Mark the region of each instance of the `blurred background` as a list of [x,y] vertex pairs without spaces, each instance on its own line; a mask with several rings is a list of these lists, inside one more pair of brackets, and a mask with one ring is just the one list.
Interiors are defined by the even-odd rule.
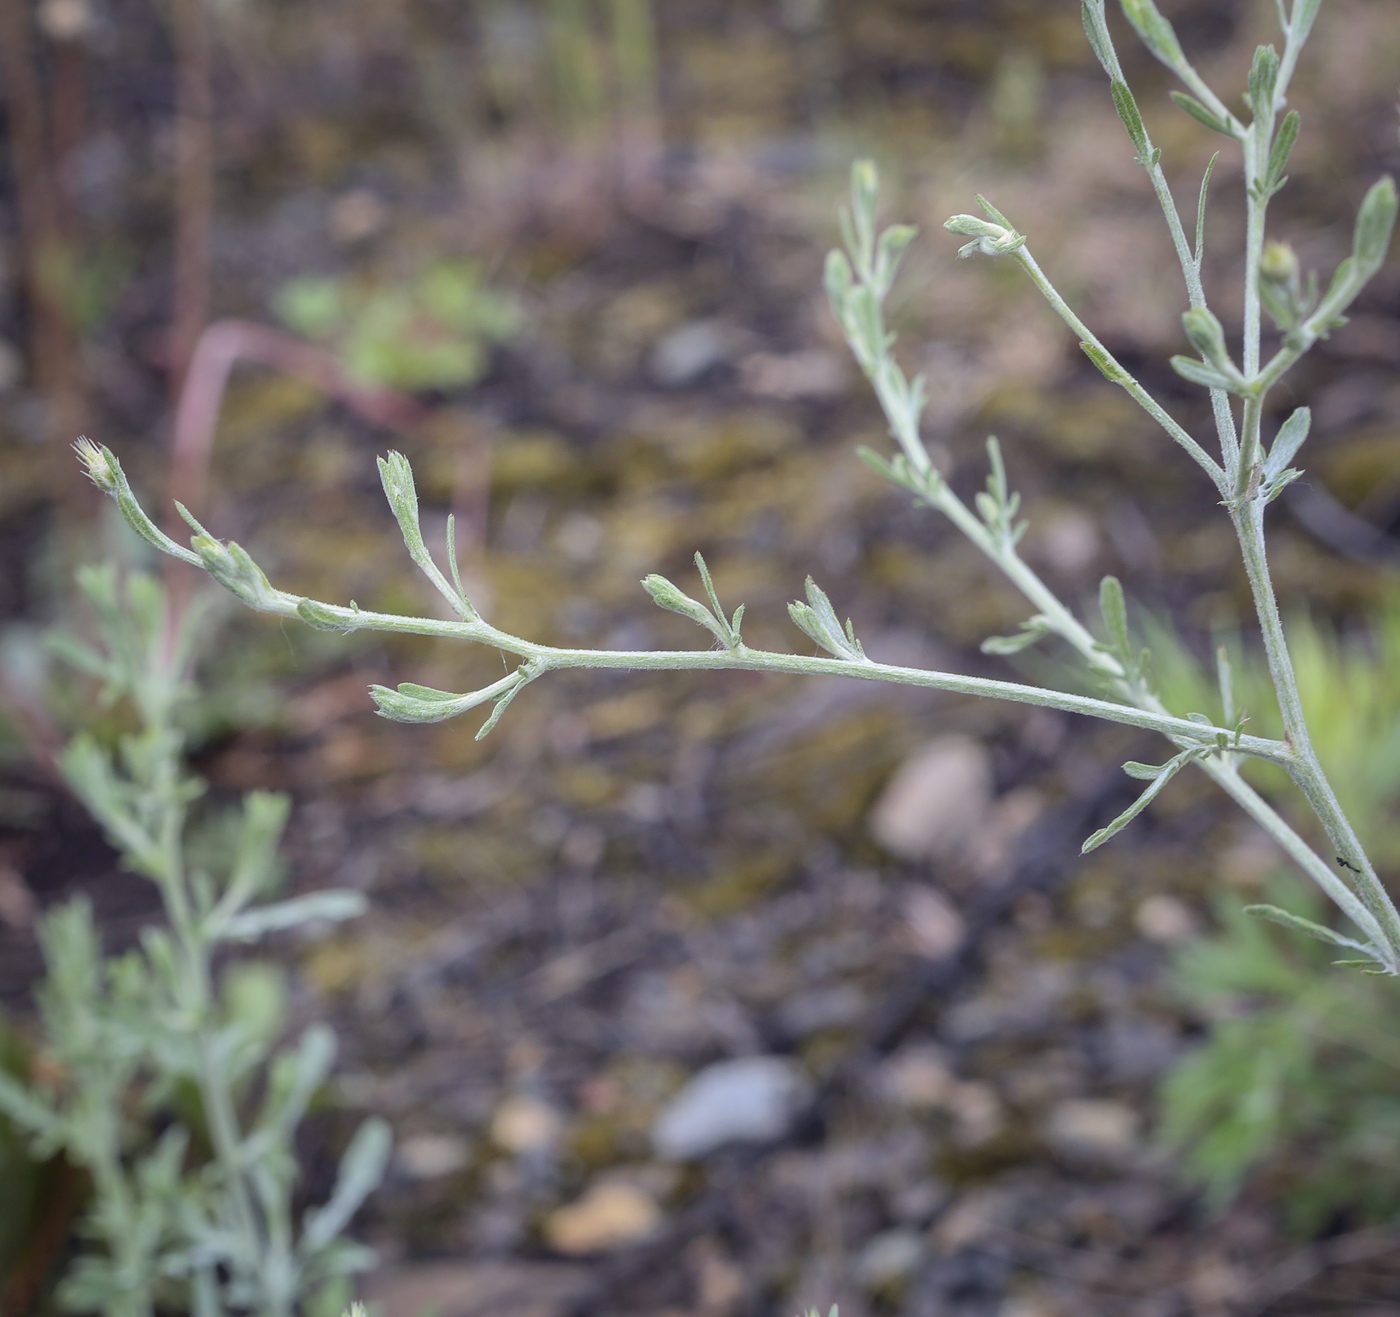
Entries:
[[[0,761],[0,1006],[21,1035],[32,1012],[37,912],[86,891],[115,950],[159,908],[56,782],[50,755],[83,710],[53,695],[36,637],[72,613],[75,563],[148,560],[81,478],[68,445],[82,431],[113,447],[151,510],[179,496],[288,589],[383,610],[432,610],[379,493],[374,455],[398,447],[415,463],[431,544],[452,512],[468,590],[493,623],[542,642],[615,647],[702,647],[700,632],[649,605],[638,579],[657,570],[691,590],[698,548],[753,645],[808,652],[784,610],[812,572],[879,659],[1015,677],[977,645],[1018,625],[1026,608],[948,527],[875,479],[853,450],[889,444],[818,289],[852,158],[878,160],[887,218],[921,227],[891,302],[904,363],[930,379],[925,435],[964,496],[984,481],[984,438],[997,433],[1031,522],[1025,554],[1064,597],[1088,607],[1105,572],[1125,579],[1174,708],[1208,707],[1191,665],[1234,630],[1251,681],[1247,593],[1229,528],[1190,462],[1097,372],[1011,264],[957,260],[940,222],[984,192],[1024,233],[1059,290],[1179,418],[1205,433],[1204,395],[1169,372],[1185,300],[1167,235],[1070,0],[136,0],[0,0],[5,150],[0,168],[0,599],[5,655]],[[299,1019],[334,1022],[342,1058],[303,1150],[308,1193],[322,1193],[355,1117],[384,1113],[399,1141],[390,1177],[359,1220],[384,1262],[367,1289],[389,1317],[783,1314],[839,1301],[843,1315],[1393,1313],[1400,1294],[1400,1160],[1394,1049],[1297,1016],[1326,965],[1225,918],[1273,881],[1280,857],[1201,777],[1183,776],[1129,832],[1084,860],[1078,843],[1132,799],[1122,760],[1161,758],[1150,737],[1048,713],[850,683],[739,674],[558,674],[528,690],[484,743],[475,716],[413,729],[375,718],[365,687],[404,680],[460,691],[495,680],[501,657],[420,639],[325,635],[226,607],[203,669],[198,766],[220,792],[290,790],[292,887],[358,886],[372,913],[332,937],[283,941]],[[1271,516],[1276,580],[1299,626],[1322,739],[1386,866],[1400,860],[1395,541],[1400,513],[1400,278],[1393,259],[1339,330],[1293,374],[1277,405],[1313,407],[1308,479]],[[1348,250],[1355,205],[1379,172],[1396,172],[1400,15],[1392,0],[1328,0],[1294,86],[1304,128],[1270,226],[1325,278]],[[1276,15],[1264,0],[1162,0],[1189,54],[1230,104]],[[1113,13],[1122,58],[1184,213],[1220,140],[1169,104],[1167,76]],[[1217,164],[1207,227],[1207,287],[1228,331],[1238,332],[1243,205],[1236,157]],[[1306,1056],[1281,1070],[1246,1026],[1281,1019]],[[736,1142],[725,1121],[755,1108],[771,1122],[765,1142]],[[1395,994],[1384,983],[1345,1009],[1393,1021]],[[723,1090],[685,1087],[712,1064],[743,1058]],[[1027,680],[1061,680],[1050,658],[1022,657]]]

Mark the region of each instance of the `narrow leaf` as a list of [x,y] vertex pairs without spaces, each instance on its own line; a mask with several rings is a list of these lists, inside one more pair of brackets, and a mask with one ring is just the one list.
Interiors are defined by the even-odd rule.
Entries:
[[1082,845],[1081,852],[1086,854],[1104,844],[1119,832],[1130,822],[1137,817],[1184,765],[1199,754],[1198,750],[1192,749],[1181,753],[1160,767],[1156,776],[1147,788],[1132,805],[1105,827],[1092,834]]
[[1283,179],[1283,173],[1299,133],[1300,118],[1297,110],[1290,110],[1283,118],[1271,149],[1265,173],[1265,186],[1272,191],[1281,186]]
[[1129,22],[1152,54],[1173,70],[1179,70],[1188,66],[1174,30],[1169,22],[1157,9],[1152,0],[1122,0],[1122,9]]
[[1368,951],[1365,945],[1337,933],[1326,927],[1270,904],[1256,904],[1243,908],[1246,914],[1269,921],[1329,944],[1353,950]]
[[725,614],[719,602],[713,583],[711,575],[701,553],[697,551],[694,556],[694,561],[701,577],[713,611],[717,617],[723,618]]
[[843,320],[846,301],[854,282],[853,273],[848,259],[844,253],[838,250],[832,250],[827,255],[824,270],[824,287],[838,321]]
[[1321,0],[1294,0],[1289,27],[1291,37],[1299,45],[1306,41],[1320,8]]
[[1311,419],[1310,408],[1300,407],[1293,412],[1280,428],[1264,464],[1264,475],[1275,480],[1290,463],[1308,436]]
[[518,684],[512,687],[496,702],[491,713],[476,734],[474,740],[479,741],[484,740],[496,726],[510,704],[527,683],[523,680]]
[[980,207],[988,217],[1007,230],[1013,230],[1014,227],[1006,216],[1001,213],[983,194],[975,194],[975,198]]
[[1109,575],[1102,578],[1099,595],[1099,607],[1115,654],[1126,661],[1131,655],[1125,600],[1121,584],[1116,577]]
[[1384,261],[1388,251],[1396,219],[1397,205],[1396,187],[1392,178],[1385,176],[1369,189],[1358,214],[1354,234],[1353,254],[1362,282],[1369,280]]
[[1133,383],[1133,377],[1125,370],[1103,349],[1097,345],[1086,341],[1080,341],[1080,347],[1108,381],[1122,386]]
[[1212,157],[1204,172],[1199,193],[1194,258],[1198,270],[1203,260],[1205,232],[1205,215],[1209,184],[1220,153],[1217,151]]
[[1145,164],[1149,163],[1150,143],[1139,110],[1127,84],[1115,78],[1111,83],[1111,93],[1118,113],[1141,160]]
[[296,610],[299,619],[312,628],[323,631],[347,631],[355,628],[355,622],[345,618],[346,610],[337,608],[309,598],[303,598],[297,601]]
[[367,904],[363,894],[349,889],[328,889],[244,911],[227,920],[218,932],[222,940],[250,942],[268,933],[298,926],[316,919],[323,919],[339,921],[357,917],[365,912]]
[[1235,135],[1233,128],[1228,122],[1195,98],[1178,90],[1172,90],[1168,93],[1177,106],[1210,129],[1233,139]]
[[1118,77],[1118,63],[1105,22],[1103,0],[1082,0],[1081,13],[1084,29],[1095,54],[1104,70],[1112,78]]
[[1266,115],[1271,111],[1279,67],[1279,56],[1272,45],[1261,45],[1256,50],[1248,80],[1251,109],[1257,119]]
[[1049,620],[1039,613],[1023,623],[1020,632],[1010,636],[992,636],[983,641],[980,647],[983,653],[1000,656],[1009,656],[1020,652],[1039,641],[1052,629]]
[[1176,354],[1170,360],[1170,364],[1177,374],[1190,381],[1209,389],[1224,389],[1238,393],[1238,384],[1196,359]]
[[1139,780],[1155,781],[1158,776],[1162,773],[1166,765],[1158,765],[1146,764],[1135,761],[1127,761],[1122,766],[1123,771],[1129,776]]
[[1235,711],[1232,668],[1227,649],[1224,645],[1218,645],[1216,651],[1217,675],[1222,704],[1223,720],[1227,725],[1235,725]]
[[392,1145],[392,1136],[387,1122],[378,1117],[371,1117],[361,1124],[341,1160],[336,1184],[330,1199],[324,1206],[309,1213],[306,1217],[299,1248],[303,1258],[310,1258],[333,1242],[366,1198],[382,1181]]

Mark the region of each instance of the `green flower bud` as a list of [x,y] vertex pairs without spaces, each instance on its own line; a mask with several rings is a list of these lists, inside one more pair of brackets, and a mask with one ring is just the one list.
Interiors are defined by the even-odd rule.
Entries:
[[1287,243],[1271,240],[1266,243],[1261,257],[1259,269],[1262,278],[1278,285],[1291,285],[1300,278],[1300,265],[1295,252]]

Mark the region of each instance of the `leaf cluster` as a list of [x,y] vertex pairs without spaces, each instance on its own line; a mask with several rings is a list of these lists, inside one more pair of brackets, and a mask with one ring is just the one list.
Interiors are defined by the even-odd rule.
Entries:
[[442,259],[408,278],[375,278],[368,276],[308,276],[295,279],[282,286],[274,302],[278,315],[290,329],[333,348],[351,375],[367,385],[389,386],[410,391],[460,388],[475,383],[486,369],[489,346],[510,341],[519,333],[522,316],[516,302],[488,285],[475,262]]
[[[26,1077],[0,1070],[0,1111],[42,1157],[61,1152],[89,1175],[93,1192],[83,1231],[92,1242],[63,1279],[57,1296],[65,1309],[139,1317],[175,1307],[201,1314],[339,1311],[350,1274],[370,1264],[371,1254],[341,1237],[351,1216],[382,1176],[390,1143],[386,1124],[368,1119],[350,1142],[331,1199],[296,1222],[291,1208],[298,1172],[294,1141],[298,1125],[329,1073],[336,1047],[330,1029],[316,1025],[285,1046],[286,993],[279,973],[257,961],[233,961],[216,977],[213,957],[222,944],[255,942],[274,931],[356,916],[365,906],[358,892],[329,890],[281,900],[278,845],[290,811],[286,796],[253,791],[234,816],[191,816],[206,784],[187,770],[179,712],[190,692],[188,670],[200,609],[177,621],[158,582],[137,574],[121,580],[111,565],[82,571],[79,580],[97,621],[95,642],[61,634],[51,640],[55,653],[97,683],[101,702],[129,704],[136,724],[110,742],[80,731],[61,758],[65,777],[132,869],[158,885],[168,925],[145,927],[135,949],[105,959],[89,905],[81,898],[46,915],[39,932],[48,975],[40,989],[39,1065]],[[204,845],[200,833],[211,828],[218,842]]]
[[[1391,990],[1386,982],[1328,968],[1329,954],[1318,942],[1289,939],[1222,901],[1220,935],[1183,951],[1175,972],[1180,991],[1208,1018],[1206,1041],[1174,1066],[1163,1084],[1161,1142],[1181,1154],[1185,1177],[1203,1186],[1210,1204],[1223,1209],[1251,1176],[1268,1176],[1295,1229],[1311,1235],[1342,1211],[1368,1222],[1389,1219],[1400,1206],[1400,1190],[1389,1170],[1400,1157],[1399,1035],[1391,1026]],[[1321,913],[1317,902],[1298,883],[1276,879],[1267,891],[1279,912],[1310,923]]]

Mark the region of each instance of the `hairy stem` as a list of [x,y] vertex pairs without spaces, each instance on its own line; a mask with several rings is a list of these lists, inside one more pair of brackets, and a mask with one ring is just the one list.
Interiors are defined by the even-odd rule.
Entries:
[[1043,272],[1027,247],[1023,245],[1013,255],[1058,315],[1080,339],[1101,354],[1113,371],[1111,378],[1189,454],[1206,473],[1223,496],[1228,492],[1225,472],[1181,425],[1175,421],[1120,363],[1112,355],[1060,295]]

